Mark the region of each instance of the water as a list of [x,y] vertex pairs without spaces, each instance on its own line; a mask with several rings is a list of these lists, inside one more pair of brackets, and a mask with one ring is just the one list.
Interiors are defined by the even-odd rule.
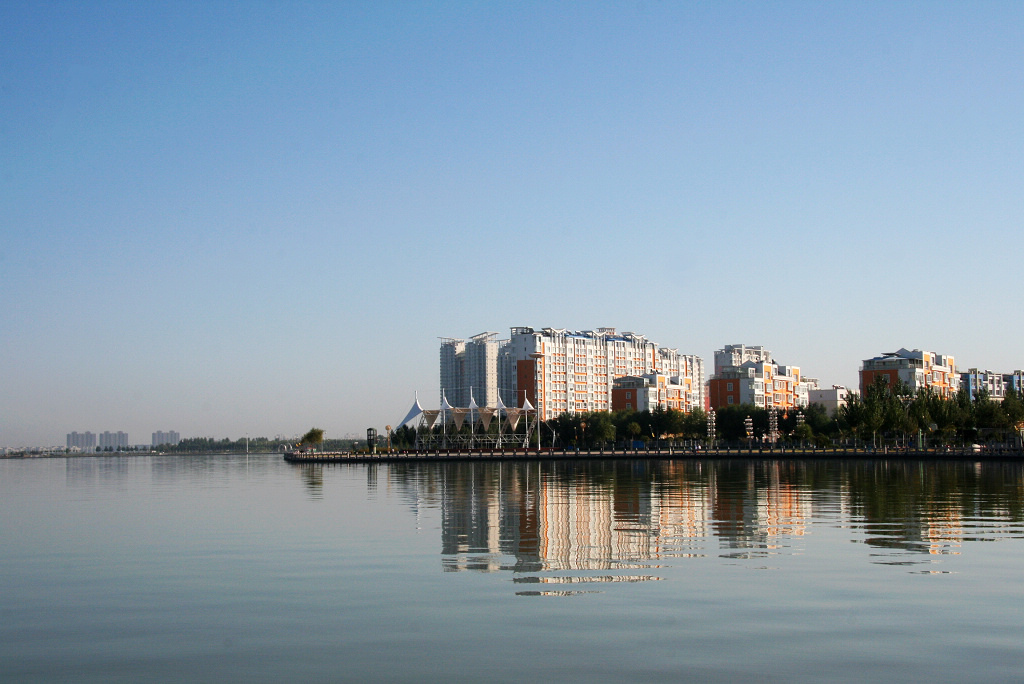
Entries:
[[1004,681],[1017,678],[1024,656],[1024,465],[1013,463],[858,461],[625,461],[291,466],[276,456],[154,457],[0,460],[0,680],[5,682],[336,681],[822,681]]

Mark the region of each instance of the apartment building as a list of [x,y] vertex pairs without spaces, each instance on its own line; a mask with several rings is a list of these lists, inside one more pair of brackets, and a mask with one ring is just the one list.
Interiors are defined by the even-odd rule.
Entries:
[[[655,400],[679,404],[691,408],[704,406],[704,361],[697,356],[680,354],[676,349],[661,347],[643,336],[630,332],[618,333],[615,328],[600,328],[595,331],[573,331],[551,328],[537,329],[519,326],[511,328],[509,340],[498,340],[495,333],[483,333],[468,340],[443,338],[440,355],[441,390],[451,406],[469,406],[469,387],[478,406],[497,406],[499,399],[507,407],[522,407],[526,401],[538,409],[540,418],[545,421],[564,412],[609,411],[613,409],[612,392],[615,379],[626,376],[661,376],[661,380],[653,379]],[[478,352],[478,361],[474,362],[473,345],[487,350]]]
[[499,356],[502,349],[509,341],[497,339],[498,333],[486,332],[472,337],[468,340],[449,338],[443,338],[440,350],[440,388],[442,395],[450,405],[457,407],[469,407],[471,399],[479,406],[496,406],[499,398]]
[[623,410],[652,411],[658,407],[686,412],[703,407],[702,393],[696,392],[692,378],[659,374],[649,374],[640,376],[625,376],[613,379],[612,396],[612,411]]
[[1024,391],[1024,371],[1020,370],[1016,370],[1008,374],[1003,374],[1003,379],[1004,385],[1007,390],[1011,389],[1019,393]]
[[151,444],[154,447],[164,445],[176,445],[180,443],[180,434],[176,431],[159,431],[152,433]]
[[73,432],[67,434],[66,445],[68,449],[74,448],[83,449],[93,449],[97,446],[96,435],[91,432],[87,431],[83,433]]
[[715,374],[709,382],[709,404],[711,408],[718,409],[731,405],[748,404],[761,408],[775,408],[781,410],[808,406],[810,390],[817,387],[817,380],[810,378],[803,378],[799,366],[778,364],[772,357],[771,352],[762,347],[748,347],[744,345],[727,345],[715,353]]
[[1024,371],[1017,370],[1012,373],[996,373],[990,370],[981,371],[976,368],[972,368],[965,372],[960,373],[960,385],[972,400],[976,399],[984,391],[990,399],[1002,401],[1010,390],[1018,392],[1024,387]]
[[829,389],[814,388],[809,390],[809,403],[823,406],[830,416],[834,416],[841,408],[847,404],[851,393],[849,389],[843,386],[838,385],[834,385]]
[[730,345],[726,345],[721,349],[715,352],[714,358],[715,366],[714,375],[720,375],[725,369],[738,367],[748,362],[763,363],[772,363],[771,353],[762,346]]
[[704,361],[697,356],[681,354],[675,349],[661,347],[644,336],[631,332],[618,333],[615,328],[599,328],[595,331],[570,331],[565,329],[514,327],[502,355],[505,378],[513,392],[501,396],[507,405],[521,405],[525,397],[537,408],[543,421],[565,412],[613,411],[614,379],[629,376],[663,375],[665,388],[670,384],[685,391],[682,401],[689,409],[703,406]]
[[871,359],[864,360],[860,373],[860,387],[862,394],[880,377],[892,387],[902,382],[914,393],[927,389],[943,397],[952,398],[960,388],[960,377],[956,370],[954,356],[916,349],[910,350],[903,348],[895,352],[886,353]]
[[128,437],[127,433],[120,431],[114,433],[106,431],[98,435],[98,447],[105,449],[122,449],[128,447]]

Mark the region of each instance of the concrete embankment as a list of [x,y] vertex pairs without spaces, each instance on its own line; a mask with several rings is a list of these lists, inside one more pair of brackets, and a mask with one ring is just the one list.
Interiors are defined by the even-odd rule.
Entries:
[[698,449],[675,447],[658,447],[646,449],[615,450],[509,449],[405,451],[284,453],[284,460],[294,463],[342,463],[458,460],[463,461],[620,459],[864,459],[887,460],[964,460],[987,461],[1024,459],[1024,451],[1017,449],[963,449],[915,450],[893,449],[793,449],[787,448],[765,449]]

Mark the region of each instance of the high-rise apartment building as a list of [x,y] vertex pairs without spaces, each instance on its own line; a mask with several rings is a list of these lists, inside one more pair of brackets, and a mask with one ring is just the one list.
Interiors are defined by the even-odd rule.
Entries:
[[540,419],[547,420],[565,412],[612,411],[612,392],[614,380],[626,376],[661,376],[661,380],[653,379],[655,390],[653,396],[664,406],[685,406],[687,410],[704,406],[704,377],[703,360],[696,356],[679,354],[677,350],[662,347],[633,332],[619,333],[613,328],[600,328],[596,331],[569,331],[565,329],[512,327],[509,340],[498,340],[495,333],[483,333],[467,340],[443,338],[440,353],[440,376],[442,394],[452,406],[469,406],[470,393],[479,406],[497,406],[499,399],[507,407],[522,407],[526,401],[538,409]]
[[747,362],[764,363],[773,363],[771,353],[762,346],[730,345],[726,345],[714,354],[715,367],[714,374],[718,375],[728,368],[738,367]]
[[164,445],[176,445],[180,443],[180,434],[176,431],[170,431],[166,432],[160,431],[152,433],[152,438],[151,445],[154,447]]
[[732,405],[749,404],[759,408],[774,408],[783,410],[808,406],[809,401],[809,391],[817,387],[817,380],[802,377],[800,368],[792,365],[782,365],[775,362],[770,352],[763,347],[747,347],[743,345],[728,345],[715,353],[715,374],[709,382],[710,407],[717,409]]
[[119,449],[128,447],[128,434],[120,431],[116,433],[105,431],[99,435],[98,446],[101,448]]
[[498,333],[486,332],[472,337],[468,340],[449,338],[443,338],[440,350],[440,387],[442,395],[450,405],[458,407],[469,407],[471,396],[478,406],[496,406],[499,398],[499,354],[508,341],[497,339]]
[[957,373],[954,358],[950,355],[943,355],[933,352],[901,348],[898,352],[887,353],[875,358],[864,360],[860,373],[860,388],[862,393],[875,382],[876,378],[881,378],[893,388],[900,382],[905,384],[912,393],[927,389],[943,397],[950,398],[956,394],[960,386],[960,377]]
[[538,409],[540,420],[550,419],[562,413],[612,410],[612,392],[615,379],[627,376],[662,375],[676,386],[686,387],[685,404],[691,408],[703,407],[704,361],[697,356],[680,354],[676,349],[660,347],[643,336],[630,332],[619,333],[613,328],[600,328],[595,331],[570,331],[565,329],[512,327],[509,341],[502,354],[499,375],[503,382],[501,398],[506,405],[522,406],[526,399]]
[[97,446],[95,434],[88,431],[83,433],[73,432],[67,434],[67,448],[93,449]]

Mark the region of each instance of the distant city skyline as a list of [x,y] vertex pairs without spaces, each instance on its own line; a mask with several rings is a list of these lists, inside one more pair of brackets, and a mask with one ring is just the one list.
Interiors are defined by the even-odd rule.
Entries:
[[1022,292],[1015,284],[1024,204],[1024,107],[1021,3],[541,3],[442,5],[379,3],[126,4],[102,1],[85,3],[0,3],[0,223],[5,249],[1,252],[0,446],[61,445],[68,431],[108,425],[137,436],[171,424],[184,436],[297,435],[317,425],[331,438],[395,423],[414,399],[438,396],[437,338],[522,325],[633,330],[708,361],[722,344],[761,344],[823,383],[857,387],[860,361],[900,348],[938,350],[955,356],[958,367],[1011,371],[1024,367]]

